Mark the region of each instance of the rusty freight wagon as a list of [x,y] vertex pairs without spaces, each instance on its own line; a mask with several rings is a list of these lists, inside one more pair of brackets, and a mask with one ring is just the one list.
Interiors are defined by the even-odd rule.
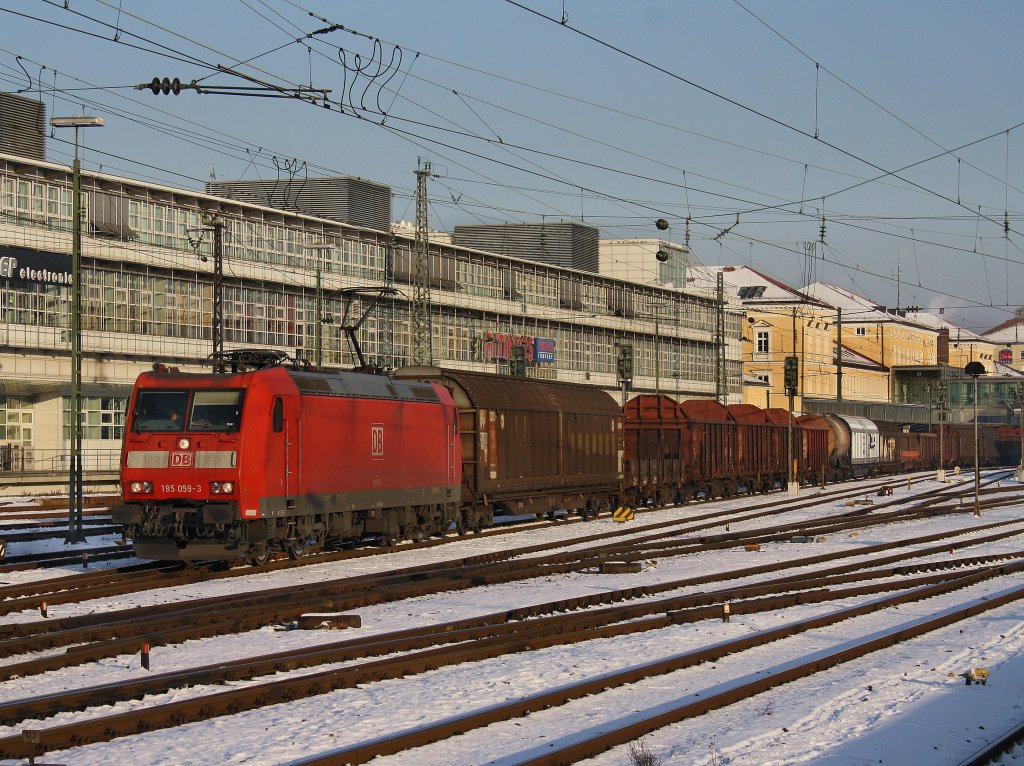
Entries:
[[689,422],[675,400],[665,395],[639,395],[629,400],[623,408],[625,423],[625,446],[623,469],[627,489],[625,501],[632,507],[659,506],[684,501],[683,491],[687,484],[685,453],[690,449]]
[[771,491],[777,483],[784,485],[787,478],[787,454],[786,443],[788,431],[785,421],[779,422],[772,417],[773,413],[749,404],[733,404],[726,407],[737,426],[736,466],[740,483],[744,485],[749,493]]
[[665,396],[639,395],[625,404],[626,452],[625,462],[630,486],[630,501],[640,505],[650,503],[685,502],[702,494],[707,499],[734,495],[738,491],[739,481],[736,468],[737,426],[725,406],[713,400],[692,400],[677,402]]
[[468,530],[492,524],[494,514],[540,514],[560,509],[576,511],[585,517],[617,503],[622,479],[622,413],[614,399],[604,391],[587,385],[418,366],[398,368],[394,377],[438,383],[450,391],[458,408],[463,460],[463,497],[462,524]]

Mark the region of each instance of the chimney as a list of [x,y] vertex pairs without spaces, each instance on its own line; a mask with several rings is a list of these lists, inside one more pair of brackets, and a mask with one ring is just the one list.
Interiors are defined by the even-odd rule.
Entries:
[[950,336],[948,328],[943,328],[939,330],[937,342],[937,363],[949,365],[949,348]]

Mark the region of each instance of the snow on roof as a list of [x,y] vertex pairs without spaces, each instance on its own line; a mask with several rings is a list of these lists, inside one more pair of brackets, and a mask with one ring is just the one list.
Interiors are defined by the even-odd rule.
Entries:
[[982,333],[981,336],[987,340],[998,343],[1009,343],[1024,342],[1024,308],[1017,310],[1016,315],[1012,318]]
[[761,272],[747,266],[701,266],[691,266],[687,279],[688,285],[708,289],[715,289],[717,285],[717,273],[724,273],[725,290],[748,304],[759,303],[763,304],[784,303],[821,303],[803,292]]

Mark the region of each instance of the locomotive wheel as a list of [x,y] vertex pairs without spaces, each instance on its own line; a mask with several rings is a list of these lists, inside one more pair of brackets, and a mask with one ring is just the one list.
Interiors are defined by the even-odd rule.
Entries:
[[248,553],[248,562],[253,566],[263,566],[269,561],[270,555],[266,542],[251,544]]
[[285,542],[285,548],[289,558],[293,560],[296,560],[302,557],[306,551],[307,542],[305,537],[298,537]]

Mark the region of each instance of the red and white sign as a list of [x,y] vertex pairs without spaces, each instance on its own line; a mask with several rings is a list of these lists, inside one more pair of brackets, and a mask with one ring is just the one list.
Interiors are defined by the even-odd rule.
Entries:
[[170,467],[193,467],[193,453],[185,451],[174,451],[170,453]]
[[529,363],[534,361],[534,338],[530,336],[523,336],[511,334],[486,332],[485,336],[484,355],[484,360],[510,359],[512,347],[523,347],[525,360]]
[[376,460],[382,460],[384,457],[384,427],[382,423],[373,423],[371,426],[371,459]]

